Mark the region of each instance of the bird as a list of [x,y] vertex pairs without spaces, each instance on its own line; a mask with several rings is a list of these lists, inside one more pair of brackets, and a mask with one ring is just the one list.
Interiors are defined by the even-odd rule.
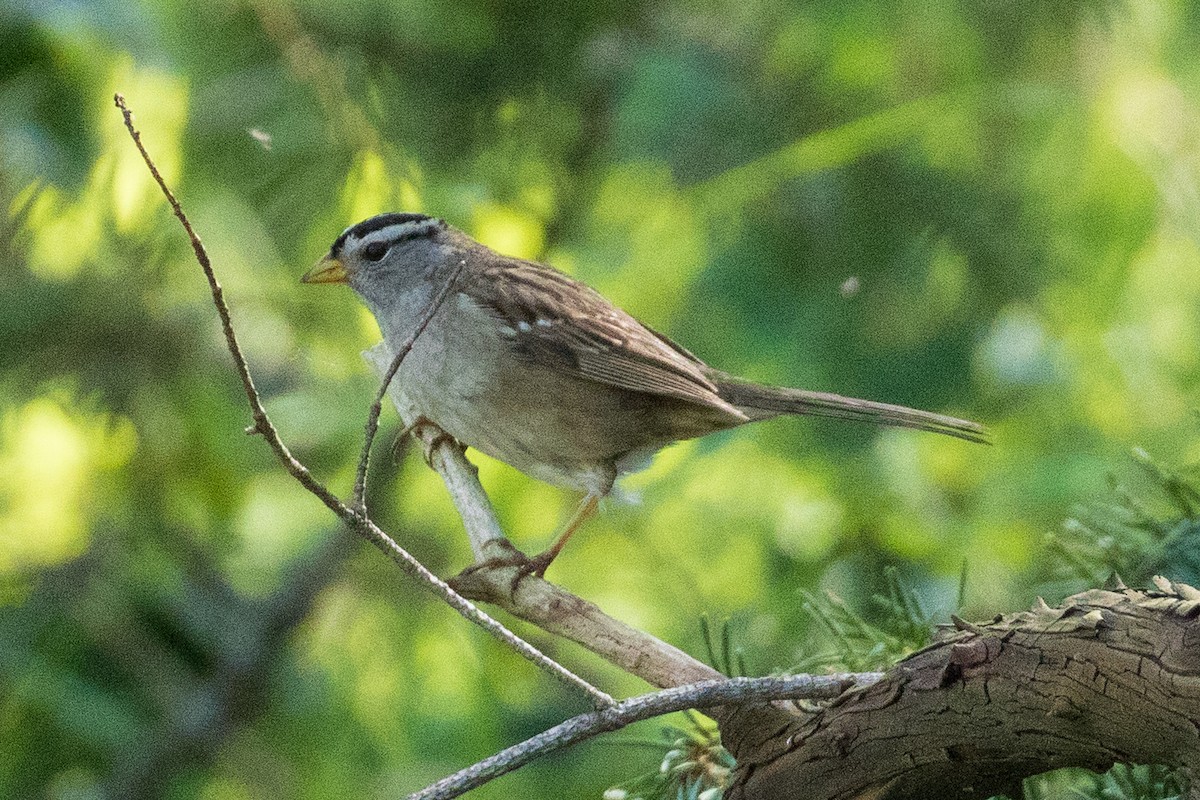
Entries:
[[550,266],[498,253],[439,218],[408,212],[382,213],[346,228],[301,280],[309,284],[348,284],[374,315],[386,343],[396,353],[440,294],[445,296],[399,367],[395,379],[423,421],[431,422],[458,442],[508,464],[537,480],[583,492],[581,504],[547,550],[521,563],[519,575],[542,575],[566,543],[623,475],[646,467],[656,452],[672,443],[784,415],[813,415],[930,431],[973,442],[988,443],[988,431],[976,422],[902,406],[801,389],[763,385],[720,371],[604,298],[598,291]]

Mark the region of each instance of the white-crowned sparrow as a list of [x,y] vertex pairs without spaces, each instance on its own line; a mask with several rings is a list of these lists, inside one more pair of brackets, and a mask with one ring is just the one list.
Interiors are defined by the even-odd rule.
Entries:
[[321,261],[301,279],[308,283],[348,283],[370,308],[393,351],[408,338],[424,310],[461,262],[455,285],[401,365],[395,379],[420,413],[453,437],[540,480],[586,492],[582,508],[552,548],[538,557],[530,571],[541,574],[579,523],[612,488],[618,475],[644,467],[656,451],[673,442],[785,414],[819,415],[932,431],[975,442],[986,442],[986,431],[976,423],[920,410],[805,390],[758,385],[716,370],[664,336],[650,329],[585,285],[548,266],[498,254],[442,220],[415,213],[389,213],[376,216],[344,230]]

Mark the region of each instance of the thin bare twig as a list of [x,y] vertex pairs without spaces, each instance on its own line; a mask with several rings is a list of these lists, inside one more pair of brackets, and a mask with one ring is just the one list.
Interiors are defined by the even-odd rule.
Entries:
[[310,471],[292,455],[270,420],[257,391],[233,327],[229,310],[207,253],[180,204],[168,187],[145,147],[122,95],[118,92],[114,97],[115,106],[122,112],[125,125],[148,168],[189,237],[195,256],[207,279],[227,345],[244,388],[254,421],[246,432],[261,435],[290,474],[357,533],[383,552],[406,573],[416,578],[465,618],[483,628],[519,654],[565,684],[584,692],[599,709],[615,705],[613,698],[570,671],[522,639],[457,593],[387,535],[364,513],[349,507],[311,475]]
[[736,703],[805,699],[827,699],[836,697],[853,686],[874,683],[882,677],[881,673],[823,675],[806,675],[715,680],[675,687],[628,699],[610,708],[579,715],[410,795],[407,800],[450,800],[541,757],[602,733],[618,730],[635,722],[686,709],[705,708]]
[[247,429],[247,433],[263,435],[290,474],[334,512],[345,519],[349,510],[296,459],[282,441],[264,409],[232,325],[231,317],[223,296],[223,290],[216,277],[206,250],[178,201],[165,182],[141,140],[140,133],[133,124],[132,113],[128,108],[122,95],[118,92],[114,97],[115,104],[121,110],[125,125],[148,168],[186,232],[197,260],[209,284],[213,302],[220,319],[224,336],[248,400],[255,424]]
[[352,505],[363,513],[367,512],[365,499],[367,474],[371,448],[378,429],[378,423],[381,412],[383,400],[396,373],[418,338],[422,335],[436,313],[453,289],[459,275],[467,263],[463,259],[455,266],[450,275],[438,292],[428,305],[425,312],[416,326],[397,351],[385,374],[369,412],[364,438],[364,443],[358,466],[352,497]]

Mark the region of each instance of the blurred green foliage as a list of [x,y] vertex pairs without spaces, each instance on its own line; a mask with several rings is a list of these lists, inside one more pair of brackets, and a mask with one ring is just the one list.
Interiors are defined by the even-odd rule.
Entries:
[[[149,146],[211,251],[261,391],[287,442],[335,490],[348,491],[374,379],[358,356],[378,332],[349,292],[301,287],[296,279],[345,226],[384,209],[439,214],[500,250],[548,261],[580,277],[716,365],[754,378],[964,414],[995,429],[996,446],[819,421],[776,421],[670,449],[570,545],[550,576],[625,620],[704,656],[699,616],[734,617],[746,661],[764,671],[812,657],[823,628],[803,599],[830,590],[867,617],[894,569],[932,620],[956,608],[964,561],[966,618],[1027,606],[1036,591],[1068,594],[1104,572],[1137,535],[1159,545],[1152,569],[1194,580],[1195,551],[1126,518],[1125,538],[1086,537],[1046,548],[1071,506],[1099,499],[1133,444],[1170,462],[1197,461],[1200,445],[1188,416],[1200,378],[1200,150],[1200,8],[1184,1],[1049,3],[731,3],[685,0],[554,3],[214,0],[201,3],[9,0],[0,6],[0,254],[5,301],[0,330],[0,795],[8,797],[396,797],[579,711],[582,704],[412,586],[374,552],[350,541],[323,509],[282,474],[261,442],[241,434],[249,418],[191,252],[122,130],[111,94],[125,93]],[[458,571],[470,554],[438,480],[416,460],[395,468],[381,455],[371,499],[382,523],[440,574]],[[662,756],[590,744],[491,784],[478,797],[593,797]],[[517,544],[539,548],[575,499],[479,457],[481,474]],[[644,688],[577,650],[531,636],[616,694]]]

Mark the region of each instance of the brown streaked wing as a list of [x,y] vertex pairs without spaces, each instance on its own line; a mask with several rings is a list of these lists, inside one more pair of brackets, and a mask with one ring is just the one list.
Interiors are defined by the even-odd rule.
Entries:
[[[554,368],[574,371],[582,378],[625,389],[677,398],[715,408],[740,417],[741,413],[720,398],[714,384],[704,375],[705,364],[682,348],[642,324],[589,287],[548,266],[515,259],[503,259],[463,275],[463,292],[514,331],[514,347],[525,357]],[[495,289],[501,283],[507,288],[502,297]]]

